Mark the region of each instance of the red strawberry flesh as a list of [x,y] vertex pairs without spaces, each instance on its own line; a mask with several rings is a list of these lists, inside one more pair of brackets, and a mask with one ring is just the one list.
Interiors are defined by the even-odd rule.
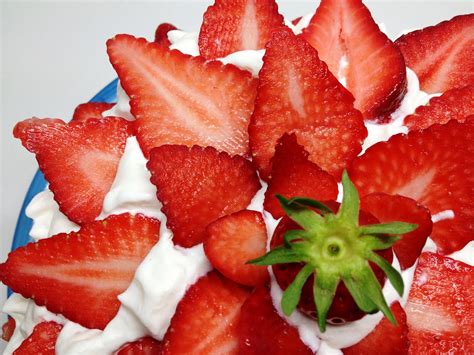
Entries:
[[31,335],[23,341],[21,345],[13,352],[13,355],[30,355],[34,354],[47,355],[55,355],[55,346],[57,338],[63,326],[53,322],[42,322],[35,326]]
[[102,119],[102,113],[111,109],[115,104],[111,103],[101,102],[90,102],[88,103],[84,103],[77,106],[73,114],[72,121],[84,121],[90,118]]
[[154,355],[161,354],[162,347],[161,342],[151,337],[146,337],[136,341],[132,343],[129,343],[122,347],[117,353],[117,355]]
[[161,23],[157,28],[155,32],[155,38],[154,42],[161,45],[168,47],[172,44],[171,43],[168,38],[168,32],[173,30],[177,30],[177,29],[174,25],[167,23]]

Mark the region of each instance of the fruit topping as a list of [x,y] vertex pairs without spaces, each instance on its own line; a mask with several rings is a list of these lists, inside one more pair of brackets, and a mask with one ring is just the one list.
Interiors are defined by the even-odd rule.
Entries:
[[151,337],[146,337],[136,341],[132,343],[129,343],[122,347],[117,353],[117,355],[156,355],[161,354],[162,348],[161,342],[156,340]]
[[43,355],[55,355],[55,346],[57,338],[63,326],[53,322],[42,322],[35,326],[31,335],[23,341],[19,347],[13,352],[13,355],[30,355],[34,354]]
[[77,106],[73,114],[72,121],[84,121],[90,118],[102,119],[102,113],[111,109],[115,104],[111,103],[101,102],[87,102],[89,103],[84,103]]
[[174,25],[167,23],[161,23],[157,28],[155,32],[155,38],[154,42],[163,46],[168,47],[172,44],[171,43],[168,38],[168,32],[173,30],[177,30],[177,29]]
[[8,317],[8,318],[7,322],[4,323],[2,327],[2,334],[1,338],[6,341],[8,342],[13,334],[15,330],[16,325],[15,321],[12,317]]

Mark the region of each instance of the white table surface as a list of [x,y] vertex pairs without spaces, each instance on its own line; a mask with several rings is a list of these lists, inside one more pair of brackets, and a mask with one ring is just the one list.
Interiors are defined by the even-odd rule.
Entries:
[[[116,76],[110,65],[105,50],[105,41],[116,33],[128,33],[152,39],[157,23],[169,22],[184,30],[198,30],[203,13],[211,1],[42,1],[1,0],[1,84],[0,119],[1,123],[0,154],[0,204],[0,261],[4,261],[10,248],[16,221],[23,199],[37,166],[33,155],[27,152],[11,134],[13,126],[18,121],[32,116],[70,118],[76,105],[87,101],[98,91]],[[474,12],[473,0],[449,1],[380,1],[366,1],[376,21],[385,23],[390,36],[394,37],[404,29],[424,27],[463,13]],[[316,8],[317,1],[280,1],[280,11],[290,19],[312,11]],[[0,306],[4,303],[6,290],[4,286],[0,286]],[[6,320],[3,314],[0,321]]]

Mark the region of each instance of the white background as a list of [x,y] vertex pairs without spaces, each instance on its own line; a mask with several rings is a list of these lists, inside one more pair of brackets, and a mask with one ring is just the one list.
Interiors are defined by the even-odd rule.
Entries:
[[[169,22],[184,30],[198,30],[204,11],[212,1],[12,1],[1,0],[1,64],[0,119],[1,123],[0,152],[0,215],[0,261],[4,260],[9,249],[21,203],[37,166],[33,155],[27,152],[11,134],[14,124],[18,121],[32,116],[70,118],[76,105],[87,101],[98,91],[116,76],[109,63],[105,50],[105,41],[116,33],[128,33],[152,39],[157,23]],[[404,29],[420,28],[448,19],[456,15],[474,11],[474,2],[470,0],[457,1],[366,1],[376,21],[385,23],[389,34],[393,38]],[[280,1],[280,12],[290,19],[315,10],[318,1]],[[0,285],[0,307],[5,300],[5,288]]]

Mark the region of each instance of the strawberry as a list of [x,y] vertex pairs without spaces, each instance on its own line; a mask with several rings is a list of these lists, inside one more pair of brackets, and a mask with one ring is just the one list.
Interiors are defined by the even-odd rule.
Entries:
[[15,330],[16,325],[15,321],[12,317],[8,317],[8,318],[7,322],[3,324],[2,329],[2,334],[1,338],[6,341],[8,342],[13,334]]
[[77,106],[73,114],[72,121],[83,121],[91,118],[102,119],[102,113],[111,109],[115,104],[111,103],[101,102],[87,102],[89,103],[84,103]]
[[297,330],[290,325],[282,318],[278,314],[273,305],[269,290],[262,286],[255,289],[242,306],[241,313],[238,323],[237,330],[239,345],[239,354],[246,355],[257,355],[264,354],[281,355],[292,354],[297,355],[308,354],[314,354],[301,340]]
[[431,237],[438,246],[438,252],[448,254],[460,249],[474,238],[474,211],[471,207],[474,202],[474,176],[470,168],[474,165],[474,123],[460,123],[453,120],[444,125],[434,125],[422,131],[414,131],[407,134],[400,134],[392,137],[386,142],[378,143],[369,148],[365,153],[354,161],[350,169],[350,176],[363,195],[375,192],[382,192],[392,195],[397,194],[412,198],[428,208],[432,215],[445,211],[450,210],[454,213],[454,218],[449,217],[434,224]]
[[126,290],[133,278],[135,270],[159,238],[159,221],[142,215],[121,214],[111,216],[103,220],[83,225],[79,231],[67,234],[62,233],[19,248],[9,254],[8,260],[0,266],[0,281],[25,297],[34,299],[37,305],[44,306],[53,313],[60,313],[70,320],[89,328],[103,329],[118,311],[120,304],[117,296]]
[[253,265],[246,265],[247,261],[265,253],[267,239],[266,226],[261,213],[254,211],[244,210],[221,218],[208,225],[206,229],[207,238],[204,241],[204,250],[209,260],[214,267],[224,275],[233,281],[248,286],[256,286],[265,283],[268,279],[268,273],[267,268]]
[[55,355],[55,346],[57,338],[63,326],[54,322],[42,322],[35,326],[31,335],[23,341],[19,347],[13,352],[13,355],[30,355],[34,354],[47,355]]
[[474,84],[474,43],[474,13],[455,17],[448,21],[444,21],[434,26],[411,32],[398,38],[395,42],[402,52],[408,67],[416,73],[420,82],[420,88],[427,93],[438,93],[447,91],[454,88]]
[[216,272],[212,272],[203,277],[189,289],[178,305],[167,332],[163,340],[163,354],[234,354],[238,352],[237,324],[241,307],[248,295],[248,291],[234,283],[220,276]]
[[425,129],[434,124],[444,124],[454,119],[460,122],[466,121],[468,117],[474,115],[474,85],[470,85],[465,87],[452,89],[446,92],[442,96],[432,98],[426,106],[421,106],[417,108],[414,114],[405,117],[404,121],[405,125],[409,127],[410,130]]
[[118,35],[107,42],[109,58],[117,72],[122,86],[130,98],[131,112],[136,119],[137,137],[146,157],[153,147],[168,144],[211,146],[234,155],[248,153],[248,138],[247,127],[254,103],[256,92],[256,81],[249,72],[243,71],[232,65],[225,65],[219,62],[206,62],[202,57],[192,57],[177,51],[171,51],[163,46],[127,35]]
[[431,233],[432,229],[432,222],[430,213],[426,208],[410,198],[398,195],[393,196],[382,193],[372,193],[361,198],[361,209],[370,213],[376,217],[381,222],[400,221],[417,224],[417,229],[409,233],[403,235],[401,240],[397,241],[392,247],[400,263],[402,270],[411,267],[417,260],[422,251],[428,237]]
[[291,19],[291,23],[295,26],[301,21],[302,17],[303,16],[298,16],[300,17],[297,17],[292,20]]
[[415,273],[407,304],[405,308],[409,330],[410,354],[474,354],[474,295],[471,290],[474,283],[474,267],[434,253],[423,253],[420,258]]
[[263,49],[265,45],[271,38],[273,32],[278,29],[284,26],[284,17],[278,13],[278,6],[274,0],[234,0],[230,1],[226,0],[215,0],[215,4],[208,8],[204,15],[199,35],[199,46],[200,54],[207,59],[214,59],[226,56],[234,52],[244,50],[254,50]]
[[13,132],[14,136],[21,139],[24,146],[31,152],[35,153],[39,165],[47,180],[61,211],[71,220],[79,224],[93,221],[101,212],[104,199],[114,180],[120,159],[124,151],[126,140],[132,133],[131,124],[123,119],[115,117],[109,117],[101,119],[90,119],[85,121],[66,123],[57,119],[41,119],[33,118],[17,123]]
[[[346,86],[355,98],[354,106],[363,113],[364,118],[386,120],[388,115],[398,107],[406,91],[407,86],[406,71],[403,56],[395,44],[382,32],[374,21],[367,7],[359,0],[322,0],[308,27],[303,30],[303,37],[318,51],[320,58],[324,61],[335,76],[346,78]],[[347,65],[343,64],[343,60],[348,61]]]
[[151,337],[146,337],[136,341],[132,343],[129,343],[122,347],[117,353],[117,355],[154,355],[161,354],[162,347],[160,342]]
[[272,160],[272,167],[271,178],[265,195],[264,208],[272,214],[274,218],[279,218],[283,216],[284,212],[275,196],[278,194],[290,197],[303,196],[320,200],[336,200],[338,193],[338,188],[336,180],[329,174],[308,159],[309,154],[302,146],[298,144],[295,134],[285,134],[279,139],[275,149],[275,154]]
[[168,38],[168,32],[173,30],[177,30],[177,29],[174,25],[167,23],[161,23],[157,28],[155,32],[155,37],[154,42],[163,46],[168,47],[172,44],[171,43]]
[[409,341],[408,340],[408,329],[406,321],[406,315],[400,304],[397,302],[390,307],[398,323],[396,326],[392,324],[385,318],[381,320],[381,321],[372,332],[358,343],[342,350],[345,355],[349,355],[372,354],[376,348],[377,354],[384,355],[399,355],[408,354]]
[[185,247],[190,247],[200,243],[205,239],[205,229],[208,224],[219,218],[246,208],[260,187],[257,175],[251,163],[240,156],[231,157],[226,153],[220,153],[212,147],[203,148],[196,146],[189,148],[184,146],[166,145],[152,149],[147,166],[152,175],[151,182],[158,188],[157,197],[163,204],[163,211],[167,217],[167,225],[173,232],[174,243]]
[[329,71],[326,65],[319,59],[316,51],[306,42],[289,31],[277,32],[267,45],[263,66],[259,74],[259,82],[257,99],[249,127],[250,142],[253,158],[263,178],[268,179],[271,171],[271,158],[274,154],[277,141],[286,132],[295,134],[299,143],[308,151],[310,160],[333,175],[340,176],[343,169],[361,151],[361,145],[367,134],[360,112],[353,108],[353,97],[336,79]]

